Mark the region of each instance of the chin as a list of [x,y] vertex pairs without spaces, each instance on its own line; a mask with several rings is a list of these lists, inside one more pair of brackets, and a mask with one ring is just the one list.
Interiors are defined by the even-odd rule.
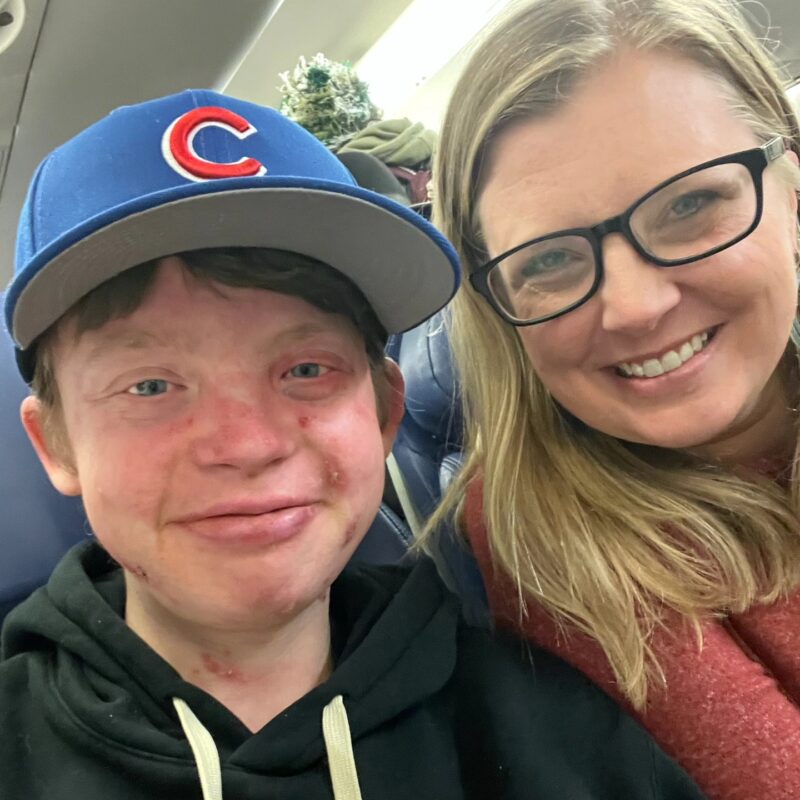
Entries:
[[634,443],[667,449],[682,450],[698,449],[712,444],[722,438],[725,431],[730,425],[720,424],[712,426],[704,425],[701,429],[694,425],[690,428],[671,430],[668,434],[649,432],[630,432],[618,434],[617,438]]

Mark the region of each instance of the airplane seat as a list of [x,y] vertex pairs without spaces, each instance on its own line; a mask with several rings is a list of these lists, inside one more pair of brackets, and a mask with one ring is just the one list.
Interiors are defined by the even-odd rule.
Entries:
[[[53,568],[70,547],[92,535],[79,498],[64,497],[53,488],[30,444],[19,420],[19,405],[29,390],[17,371],[12,345],[7,335],[0,334],[0,462],[0,506],[3,518],[0,524],[0,624],[8,612],[38,587],[45,584]],[[353,561],[375,564],[395,564],[404,556],[413,537],[409,528],[385,503],[353,556]]]
[[457,469],[461,453],[462,427],[459,398],[445,326],[445,312],[439,312],[421,325],[400,335],[391,336],[386,353],[399,364],[406,383],[405,415],[399,429],[393,452],[417,515],[424,520],[432,513],[443,493],[444,482],[449,480],[449,470]]
[[19,418],[19,405],[29,391],[17,370],[12,346],[7,336],[3,336],[0,352],[0,464],[0,506],[3,518],[0,524],[0,619],[34,589],[45,583],[53,567],[69,548],[89,535],[88,528],[80,499],[63,497],[53,488],[25,434]]
[[[458,385],[447,335],[447,308],[416,328],[390,338],[386,353],[399,364],[406,383],[406,409],[392,453],[397,466],[394,479],[401,484],[399,495],[405,499],[404,510],[415,532],[434,510],[463,463],[463,423]],[[488,620],[488,604],[482,579],[475,560],[464,539],[452,525],[445,525],[438,533],[432,544],[432,553],[443,579],[462,601],[466,616],[476,624],[486,624]]]
[[385,564],[394,564],[400,562],[406,554],[409,547],[413,540],[413,535],[407,524],[386,504],[382,503],[377,516],[353,555],[351,561],[359,563],[380,565]]

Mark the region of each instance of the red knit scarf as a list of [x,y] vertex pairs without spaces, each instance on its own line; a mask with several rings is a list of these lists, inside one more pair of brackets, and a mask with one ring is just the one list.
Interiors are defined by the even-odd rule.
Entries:
[[646,712],[635,713],[621,695],[603,651],[594,640],[576,631],[564,638],[548,612],[532,602],[528,606],[528,616],[520,629],[516,592],[510,580],[492,567],[482,509],[482,483],[477,479],[468,487],[464,522],[471,544],[483,574],[493,614],[501,625],[520,631],[524,636],[568,661],[631,711],[659,742],[693,777],[712,800],[800,800],[800,591],[787,600],[767,607],[757,607],[723,621],[711,621],[703,626],[704,644],[700,652],[692,631],[680,636],[664,631],[655,633],[651,643],[666,677],[666,688],[650,688]]

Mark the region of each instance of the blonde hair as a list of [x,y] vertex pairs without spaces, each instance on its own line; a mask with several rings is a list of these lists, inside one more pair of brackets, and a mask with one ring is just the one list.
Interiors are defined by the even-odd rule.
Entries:
[[[566,629],[572,626],[594,638],[603,648],[622,691],[637,708],[644,706],[650,681],[664,678],[648,642],[653,628],[662,624],[664,608],[676,610],[699,637],[701,620],[710,614],[741,611],[755,603],[773,601],[800,580],[800,537],[798,533],[799,486],[793,475],[789,494],[767,478],[737,474],[684,453],[626,443],[585,426],[559,408],[536,375],[514,329],[502,321],[466,282],[453,303],[451,339],[465,407],[467,463],[425,531],[426,541],[446,519],[461,517],[465,487],[478,474],[483,480],[484,513],[494,563],[516,583],[522,616],[526,596],[552,613]],[[483,163],[495,137],[511,122],[551,112],[596,62],[622,45],[666,49],[694,61],[724,82],[735,100],[734,108],[763,140],[780,133],[800,152],[797,122],[774,65],[733,0],[537,0],[515,8],[500,20],[474,53],[455,89],[443,125],[436,164],[435,220],[459,251],[467,273],[488,259],[475,216]],[[798,172],[782,167],[796,184]],[[786,358],[797,355],[789,344]]]

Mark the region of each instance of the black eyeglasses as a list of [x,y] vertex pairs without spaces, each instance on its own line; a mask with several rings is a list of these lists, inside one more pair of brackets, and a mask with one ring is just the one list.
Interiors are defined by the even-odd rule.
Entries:
[[741,241],[759,225],[763,208],[763,172],[769,164],[785,153],[783,137],[776,136],[761,146],[705,162],[664,181],[635,202],[627,210],[592,227],[561,230],[518,245],[481,266],[470,277],[473,287],[488,300],[498,314],[514,326],[524,326],[544,322],[563,315],[584,304],[596,293],[603,280],[602,240],[608,234],[620,232],[642,257],[659,267],[679,266],[709,257]]

